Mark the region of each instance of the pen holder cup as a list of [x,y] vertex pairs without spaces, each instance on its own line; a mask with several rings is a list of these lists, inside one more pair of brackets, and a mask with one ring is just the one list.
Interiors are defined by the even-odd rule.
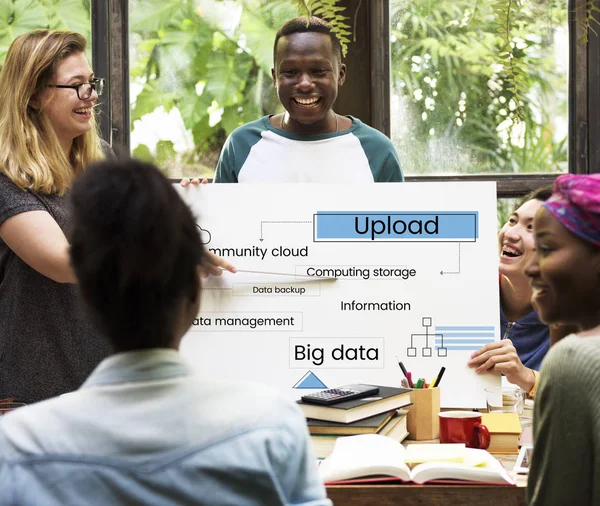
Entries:
[[411,399],[412,405],[408,406],[407,425],[407,429],[409,433],[408,439],[415,440],[430,440],[439,438],[439,424],[438,415],[440,411],[440,387],[435,388],[415,389],[411,390]]

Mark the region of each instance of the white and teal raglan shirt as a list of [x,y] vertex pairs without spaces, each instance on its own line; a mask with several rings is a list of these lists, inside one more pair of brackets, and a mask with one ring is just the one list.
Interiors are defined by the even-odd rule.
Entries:
[[352,126],[346,131],[313,135],[300,135],[272,127],[268,115],[258,120],[246,124],[234,130],[225,143],[218,162],[214,182],[219,183],[337,183],[399,182],[404,180],[397,154],[389,138],[352,116]]

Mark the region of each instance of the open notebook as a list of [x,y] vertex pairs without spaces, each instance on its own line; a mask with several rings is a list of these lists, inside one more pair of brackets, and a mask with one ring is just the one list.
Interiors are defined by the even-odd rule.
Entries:
[[377,481],[376,477],[393,477],[403,481],[421,484],[433,481],[443,481],[456,480],[467,483],[479,483],[515,485],[514,481],[499,462],[487,451],[467,448],[462,444],[411,444],[405,449],[399,442],[387,437],[373,434],[343,437],[338,439],[331,455],[320,463],[319,472],[323,481],[328,484],[340,482],[358,481],[362,478],[369,478],[369,481]]

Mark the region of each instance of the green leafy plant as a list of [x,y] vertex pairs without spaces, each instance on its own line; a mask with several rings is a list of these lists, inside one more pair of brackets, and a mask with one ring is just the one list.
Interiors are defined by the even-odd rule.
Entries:
[[[518,11],[513,12],[510,23],[510,60],[515,67],[529,69],[512,76],[506,70],[506,61],[498,60],[498,54],[507,44],[507,30],[498,31],[499,8],[496,4],[474,3],[468,0],[439,0],[433,10],[428,0],[394,0],[391,11],[392,103],[398,103],[392,134],[407,173],[512,173],[565,171],[567,162],[566,135],[557,125],[556,117],[566,117],[566,76],[557,66],[551,49],[554,43],[550,26],[566,26],[567,11],[545,1],[538,4],[523,1]],[[518,105],[515,100],[515,83],[519,94]]]
[[596,28],[600,26],[600,5],[599,0],[587,0],[584,6],[580,7],[579,10],[583,10],[585,14],[582,21],[578,16],[575,21],[583,27],[583,34],[580,40],[585,43],[589,43],[589,32],[591,31],[594,35],[598,36]]
[[[255,0],[239,2],[241,12],[235,26],[227,26],[231,16],[225,10],[220,17],[218,9],[209,15],[196,8],[194,0],[144,0],[131,3],[131,47],[134,57],[131,72],[132,81],[142,89],[137,95],[131,112],[132,130],[136,129],[136,122],[161,107],[167,112],[176,107],[186,129],[192,133],[194,148],[180,155],[173,156],[166,165],[178,168],[173,170],[188,172],[196,170],[205,175],[210,174],[226,137],[241,124],[254,120],[277,107],[277,100],[273,90],[270,73],[272,65],[272,43],[277,29],[284,21],[298,14],[296,8],[290,3]],[[152,149],[138,145],[137,151],[147,158]]]
[[0,64],[2,64],[9,46],[15,38],[22,34],[35,29],[68,29],[80,32],[89,40],[90,34],[90,0],[0,0]]
[[513,21],[522,5],[521,0],[497,0],[492,5],[498,27],[498,32],[503,42],[498,54],[499,59],[503,65],[503,78],[508,85],[506,89],[512,93],[512,99],[515,109],[514,116],[516,120],[520,121],[524,119],[523,103],[526,99],[528,71],[524,61],[515,54],[515,45],[512,39],[511,32]]
[[[332,30],[336,35],[340,42],[342,49],[343,56],[346,56],[350,40],[349,36],[352,35],[352,27],[346,23],[350,18],[342,13],[347,9],[339,4],[340,0],[291,0],[298,5],[299,13],[308,17],[315,16],[325,19],[332,25]],[[356,16],[360,7],[360,2],[354,15]]]

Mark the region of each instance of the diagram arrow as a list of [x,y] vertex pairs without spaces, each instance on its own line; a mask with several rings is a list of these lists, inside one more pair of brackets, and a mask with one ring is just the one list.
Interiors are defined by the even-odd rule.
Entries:
[[266,224],[312,224],[312,221],[261,221],[261,226],[260,239],[258,240],[262,241],[264,240],[263,235],[263,225]]
[[458,246],[458,271],[440,271],[440,275],[449,274],[460,274],[461,272],[460,252],[460,248],[461,244],[459,241]]

